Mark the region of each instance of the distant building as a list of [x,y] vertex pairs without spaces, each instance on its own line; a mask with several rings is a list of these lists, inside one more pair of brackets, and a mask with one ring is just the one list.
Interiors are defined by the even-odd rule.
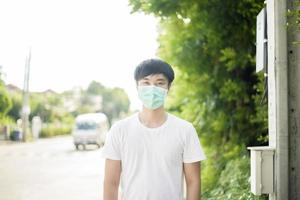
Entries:
[[8,84],[7,83],[6,88],[9,93],[19,93],[23,91],[18,87],[12,84]]

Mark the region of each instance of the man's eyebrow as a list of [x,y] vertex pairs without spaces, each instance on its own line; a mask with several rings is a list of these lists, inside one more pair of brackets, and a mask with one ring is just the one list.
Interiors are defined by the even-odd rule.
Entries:
[[168,81],[164,78],[160,78],[158,79],[156,80],[158,81]]

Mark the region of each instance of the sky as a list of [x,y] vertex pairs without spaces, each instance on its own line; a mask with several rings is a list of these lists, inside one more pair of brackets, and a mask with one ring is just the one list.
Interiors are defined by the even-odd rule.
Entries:
[[5,83],[11,83],[23,89],[25,59],[31,46],[31,57],[29,91],[43,91],[49,89],[59,92],[77,87],[86,88],[91,81],[95,80],[108,87],[121,87],[128,93],[131,103],[131,109],[138,109],[141,105],[137,96],[133,74],[135,67],[144,59],[155,57],[158,46],[157,39],[157,28],[158,20],[151,16],[140,13],[130,14],[131,10],[127,0],[11,0],[0,0],[0,65],[5,74],[4,79]]

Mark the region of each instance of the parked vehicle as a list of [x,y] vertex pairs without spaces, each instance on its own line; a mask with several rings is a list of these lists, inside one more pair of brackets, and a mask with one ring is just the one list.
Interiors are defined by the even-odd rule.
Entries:
[[77,150],[79,149],[79,145],[82,145],[84,150],[86,147],[86,145],[90,144],[94,144],[98,146],[98,148],[99,148],[104,145],[106,134],[109,128],[107,116],[103,113],[85,113],[87,114],[82,114],[77,116],[75,120],[75,124],[73,129],[73,133],[72,133],[74,141],[74,144]]

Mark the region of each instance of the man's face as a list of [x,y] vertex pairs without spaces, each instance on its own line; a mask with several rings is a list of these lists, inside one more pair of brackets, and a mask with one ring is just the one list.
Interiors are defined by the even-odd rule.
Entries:
[[151,74],[153,75],[149,75],[143,78],[138,81],[137,86],[148,86],[152,85],[163,88],[168,90],[169,89],[168,80],[163,74]]

